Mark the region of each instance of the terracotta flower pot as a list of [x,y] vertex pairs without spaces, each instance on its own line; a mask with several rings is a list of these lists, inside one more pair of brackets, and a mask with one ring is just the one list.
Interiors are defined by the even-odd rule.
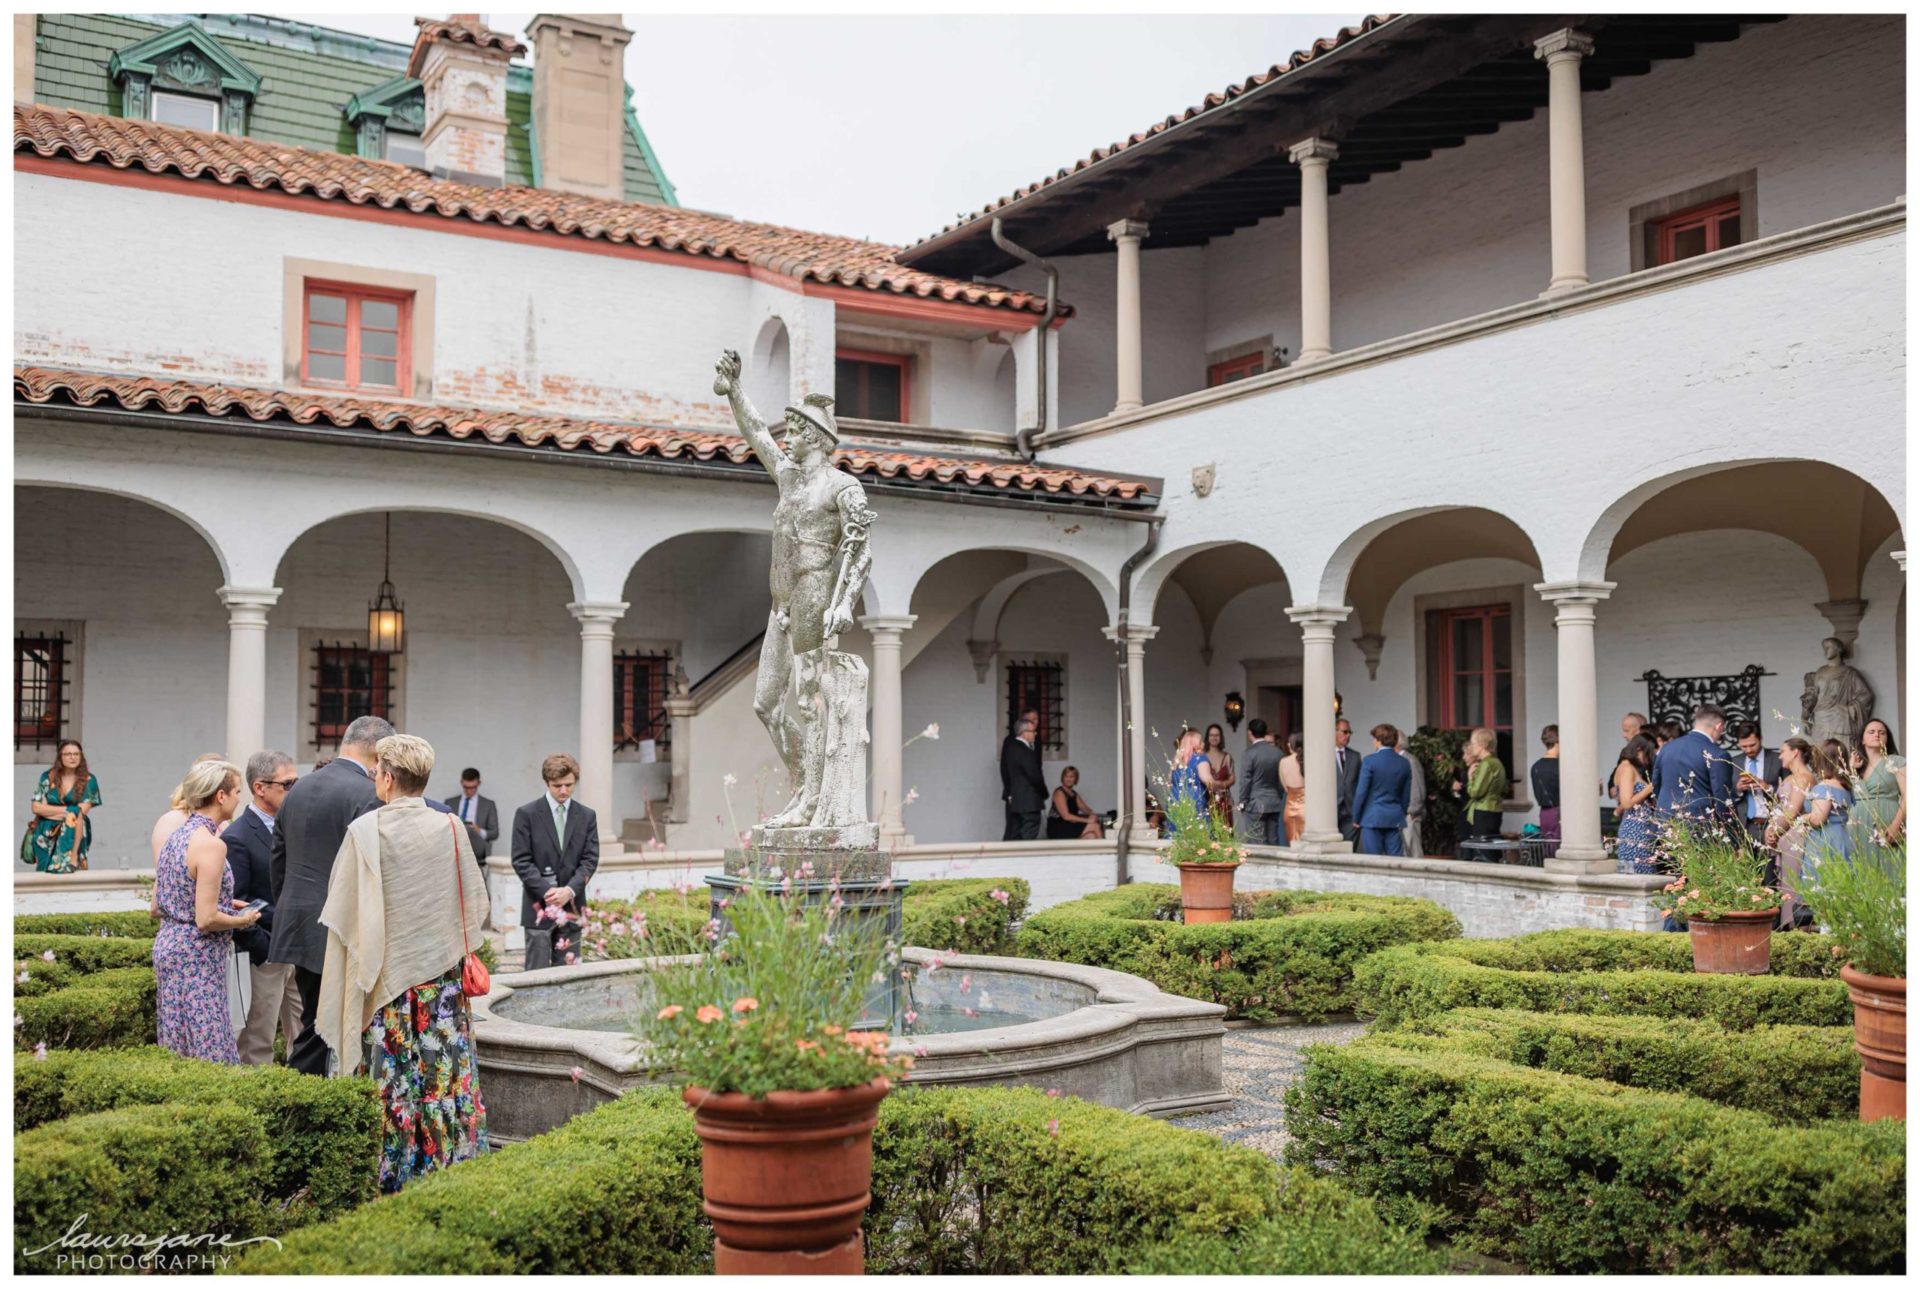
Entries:
[[1865,974],[1846,966],[1840,972],[1854,1006],[1855,1047],[1862,1060],[1859,1119],[1869,1121],[1885,1118],[1905,1119],[1905,1057],[1906,979]]
[[702,1142],[703,1208],[714,1225],[716,1274],[863,1274],[864,1246],[859,1226],[871,1199],[872,1137],[879,1102],[890,1092],[890,1081],[883,1077],[855,1088],[773,1093],[759,1101],[737,1093],[715,1094],[699,1088],[686,1088],[683,1099],[695,1110],[697,1133]]
[[1183,921],[1189,924],[1226,922],[1231,920],[1233,883],[1237,865],[1224,864],[1179,863]]
[[1733,911],[1712,920],[1691,918],[1688,922],[1696,974],[1769,974],[1771,933],[1778,914],[1777,908],[1757,911]]

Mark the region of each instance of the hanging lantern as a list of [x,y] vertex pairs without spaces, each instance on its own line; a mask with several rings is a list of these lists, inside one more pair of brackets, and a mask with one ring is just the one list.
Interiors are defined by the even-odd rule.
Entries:
[[1231,729],[1236,732],[1244,716],[1245,710],[1244,698],[1237,690],[1226,694],[1224,709],[1225,717]]
[[369,651],[375,653],[398,654],[403,652],[405,627],[403,606],[397,599],[390,577],[391,531],[391,513],[386,516],[386,554],[383,566],[383,579],[369,608],[368,623]]

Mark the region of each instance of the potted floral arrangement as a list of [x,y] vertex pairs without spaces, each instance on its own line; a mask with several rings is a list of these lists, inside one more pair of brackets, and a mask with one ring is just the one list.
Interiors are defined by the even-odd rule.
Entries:
[[[889,1054],[889,1033],[857,1029],[872,989],[897,969],[898,949],[880,937],[876,923],[837,915],[841,901],[792,893],[790,881],[784,888],[745,887],[723,904],[729,930],[714,918],[696,936],[698,952],[659,964],[633,1029],[680,1081],[702,1144],[704,1207],[715,1228],[715,1270],[721,1274],[861,1274],[863,1261],[861,1219],[871,1199],[872,1137],[879,1104],[912,1061]],[[648,937],[657,952],[672,952],[664,926]]]
[[1696,973],[1760,975],[1770,972],[1771,933],[1783,900],[1779,891],[1765,883],[1765,859],[1743,838],[1736,838],[1722,825],[1673,820],[1664,829],[1661,845],[1663,857],[1679,874],[1653,901],[1688,926]]
[[1835,940],[1833,953],[1845,961],[1840,973],[1854,1007],[1856,1048],[1862,1060],[1860,1119],[1905,1118],[1905,902],[1906,850],[1904,841],[1889,845],[1856,835],[1849,857],[1810,856],[1794,892],[1813,909],[1818,922]]
[[1234,877],[1237,867],[1245,859],[1244,850],[1232,827],[1214,810],[1184,795],[1172,794],[1168,814],[1171,836],[1166,861],[1178,867],[1184,921],[1191,924],[1231,921]]

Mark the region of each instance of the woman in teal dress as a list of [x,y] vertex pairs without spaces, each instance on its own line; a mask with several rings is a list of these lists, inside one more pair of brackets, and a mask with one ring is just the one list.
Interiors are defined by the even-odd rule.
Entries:
[[91,837],[90,810],[102,804],[98,781],[90,774],[81,743],[68,739],[60,744],[54,766],[42,774],[30,803],[33,818],[23,839],[20,860],[40,871],[59,874],[86,870]]
[[1906,809],[1906,761],[1897,752],[1897,747],[1887,722],[1876,718],[1867,722],[1861,737],[1861,749],[1855,753],[1854,764],[1856,775],[1858,810],[1874,833],[1890,845],[1903,840]]

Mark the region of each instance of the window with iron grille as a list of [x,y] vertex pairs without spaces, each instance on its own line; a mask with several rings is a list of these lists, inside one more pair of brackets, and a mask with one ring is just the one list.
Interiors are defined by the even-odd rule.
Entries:
[[1034,743],[1044,758],[1064,756],[1066,744],[1065,699],[1065,663],[1059,660],[1031,659],[1026,661],[1013,660],[1006,663],[1007,731],[1013,735],[1022,712],[1037,712],[1038,726]]
[[71,642],[63,631],[47,632],[17,632],[14,677],[15,699],[15,750],[53,750],[66,735],[70,712]]
[[364,645],[336,641],[316,643],[313,648],[313,744],[321,747],[336,746],[351,721],[368,714],[390,720],[395,719],[394,691],[398,659],[395,655],[373,652]]
[[615,752],[640,750],[643,740],[654,740],[658,759],[667,759],[671,729],[664,702],[670,690],[673,663],[670,654],[628,651],[615,654],[614,661],[614,748]]

